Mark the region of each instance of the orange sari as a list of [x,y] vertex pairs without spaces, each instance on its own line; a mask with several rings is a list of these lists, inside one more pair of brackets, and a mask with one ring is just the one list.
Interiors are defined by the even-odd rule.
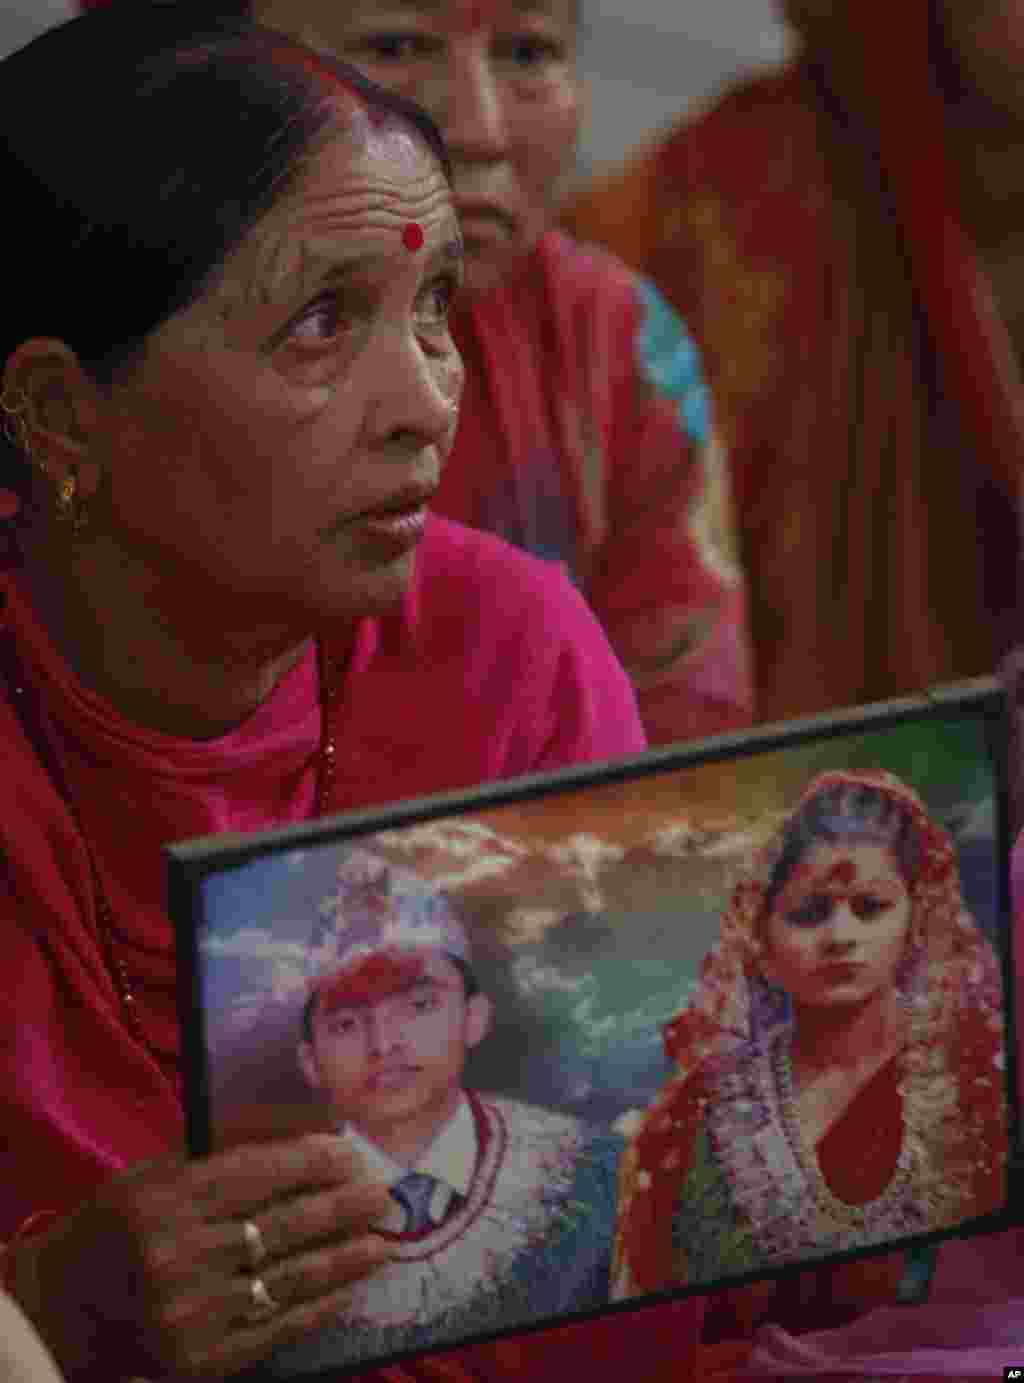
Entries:
[[564,217],[573,234],[602,242],[654,280],[685,319],[702,351],[719,422],[731,454],[741,554],[748,580],[760,715],[772,719],[902,694],[942,681],[990,672],[1015,637],[1019,563],[1018,484],[1022,457],[1021,390],[1010,345],[976,254],[963,229],[942,140],[944,104],[936,84],[928,0],[904,0],[887,10],[835,0],[830,40],[774,74],[749,79],[581,196]]

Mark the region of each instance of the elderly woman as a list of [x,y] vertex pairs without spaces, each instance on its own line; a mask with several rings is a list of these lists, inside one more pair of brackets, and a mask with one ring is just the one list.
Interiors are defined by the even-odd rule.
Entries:
[[[0,1198],[4,1280],[69,1378],[110,1382],[137,1374],[225,1378],[339,1316],[351,1281],[381,1265],[391,1250],[370,1231],[389,1201],[344,1144],[312,1137],[184,1160],[172,929],[163,909],[162,845],[174,839],[302,821],[314,815],[643,749],[633,691],[592,616],[561,571],[428,512],[455,429],[462,371],[447,325],[464,258],[442,142],[429,118],[344,67],[244,21],[209,20],[174,5],[86,16],[46,34],[0,64],[8,280],[2,322],[5,536],[0,635],[0,908],[5,930],[0,1079],[8,1153]],[[690,1307],[631,1323],[619,1318],[375,1377],[550,1376],[579,1348],[605,1359],[611,1379],[639,1355],[666,1375],[694,1334]]]
[[1017,495],[1024,448],[1020,419],[1020,359],[1024,341],[1024,11],[1016,0],[903,0],[891,6],[853,0],[779,0],[799,39],[799,51],[783,68],[743,78],[707,107],[663,133],[621,170],[585,190],[564,220],[573,233],[596,240],[651,277],[689,324],[702,350],[731,460],[740,548],[749,583],[759,713],[774,719],[899,695],[942,681],[990,673],[1008,645],[1021,641]]
[[[1008,1156],[1001,983],[996,955],[963,906],[953,843],[906,787],[886,773],[832,773],[812,782],[779,839],[766,850],[751,878],[738,884],[722,925],[720,945],[705,963],[698,996],[668,1028],[665,1044],[680,1070],[649,1113],[627,1157],[617,1267],[618,1295],[720,1280],[814,1254],[864,1247],[957,1224],[1004,1207]],[[839,1271],[849,1288],[861,1271],[856,1263]],[[861,1287],[877,1287],[873,1263]]]
[[466,391],[454,445],[435,504],[440,514],[491,532],[566,568],[597,614],[636,687],[642,720],[651,743],[666,743],[734,728],[750,721],[752,708],[744,591],[735,566],[721,450],[712,436],[697,354],[678,318],[656,291],[610,257],[549,229],[554,204],[574,156],[582,103],[575,58],[579,25],[578,0],[540,0],[526,8],[512,0],[445,0],[428,5],[358,0],[209,0],[209,9],[249,9],[253,18],[342,57],[379,82],[416,100],[434,116],[452,152],[454,201],[466,246],[467,292],[453,317],[453,334],[467,367]]

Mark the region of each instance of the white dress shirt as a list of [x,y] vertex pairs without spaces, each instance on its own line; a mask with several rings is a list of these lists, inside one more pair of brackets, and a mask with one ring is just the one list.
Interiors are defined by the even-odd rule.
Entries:
[[[470,1105],[463,1094],[454,1114],[440,1130],[419,1159],[411,1167],[400,1164],[367,1138],[351,1123],[342,1126],[339,1133],[350,1141],[364,1157],[370,1171],[392,1188],[410,1171],[431,1175],[438,1181],[427,1211],[435,1226],[443,1222],[455,1195],[467,1198],[478,1156],[478,1140],[475,1120]],[[383,1218],[376,1222],[378,1227],[391,1232],[402,1233],[406,1221],[403,1207],[396,1201]]]

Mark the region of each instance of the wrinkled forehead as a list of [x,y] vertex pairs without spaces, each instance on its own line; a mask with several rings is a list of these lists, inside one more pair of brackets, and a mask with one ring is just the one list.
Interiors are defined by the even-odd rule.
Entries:
[[420,136],[398,122],[375,126],[359,111],[349,121],[325,134],[294,168],[290,183],[232,253],[225,277],[266,280],[270,298],[297,274],[315,276],[330,266],[347,247],[369,253],[383,235],[384,248],[390,245],[390,235],[410,222],[447,231],[458,240],[458,227],[445,174]]
[[277,24],[299,34],[301,39],[315,48],[323,45],[323,36],[349,24],[370,25],[382,22],[422,19],[456,31],[468,33],[530,17],[539,17],[574,25],[578,23],[581,0],[340,0],[254,0],[254,16],[271,27]]

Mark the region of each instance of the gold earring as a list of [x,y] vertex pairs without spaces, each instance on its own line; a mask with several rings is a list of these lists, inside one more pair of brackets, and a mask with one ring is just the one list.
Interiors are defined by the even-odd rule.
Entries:
[[26,452],[29,450],[27,416],[31,406],[29,398],[23,390],[7,387],[0,395],[0,409],[4,413],[3,431],[13,446]]
[[59,483],[57,497],[57,513],[61,521],[70,521],[74,518],[75,500],[77,489],[77,476],[71,472]]
[[60,521],[70,523],[75,534],[81,533],[88,526],[88,513],[86,505],[79,494],[77,471],[72,469],[60,483],[57,495],[57,516]]

